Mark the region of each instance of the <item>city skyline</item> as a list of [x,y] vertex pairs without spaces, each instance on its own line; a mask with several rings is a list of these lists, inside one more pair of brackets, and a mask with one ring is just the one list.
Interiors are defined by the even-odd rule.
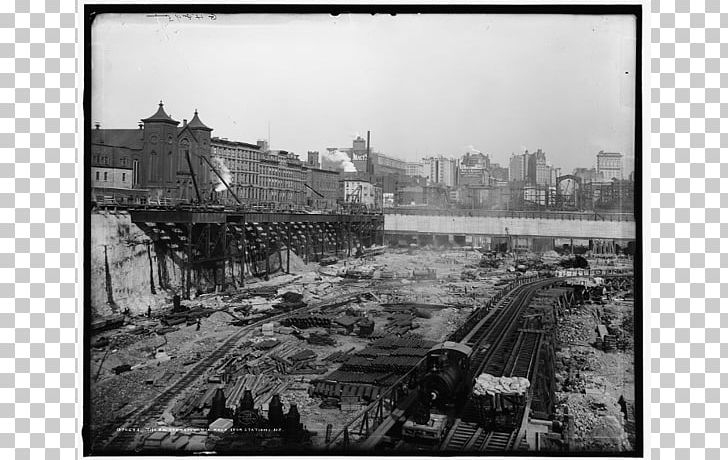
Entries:
[[[436,27],[432,17],[342,16],[338,18],[256,15],[244,16],[219,16],[215,23],[177,23],[136,15],[102,15],[93,26],[94,61],[92,120],[112,129],[134,126],[140,115],[161,98],[174,118],[190,118],[195,107],[216,136],[251,142],[268,137],[269,122],[271,126],[271,147],[296,152],[302,159],[308,150],[324,151],[327,146],[344,146],[370,128],[373,149],[409,162],[433,155],[461,156],[471,147],[490,155],[492,161],[505,166],[511,154],[541,148],[548,153],[552,163],[563,170],[593,166],[599,150],[623,152],[626,173],[634,169],[634,46],[634,23],[631,17],[549,17],[476,16],[440,17]],[[225,57],[230,44],[265,42],[265,46],[243,47],[247,58],[241,67]],[[482,48],[507,42],[498,38],[507,33],[509,52]],[[466,60],[460,52],[456,63],[447,51],[452,46],[465,47]],[[508,71],[490,72],[496,65],[484,65],[486,57],[494,63],[509,63]],[[294,36],[298,42],[293,51],[283,52]],[[428,50],[422,53],[403,42],[411,41]],[[406,72],[396,56],[408,55]],[[334,33],[340,39],[336,45],[325,42]],[[207,61],[194,62],[205,48]],[[549,107],[559,111],[560,117],[548,116]],[[249,77],[250,87],[236,83]],[[122,86],[135,87],[135,91],[119,91]],[[417,73],[416,85],[406,79]],[[597,62],[587,56],[600,53]],[[203,37],[215,31],[213,39]]]

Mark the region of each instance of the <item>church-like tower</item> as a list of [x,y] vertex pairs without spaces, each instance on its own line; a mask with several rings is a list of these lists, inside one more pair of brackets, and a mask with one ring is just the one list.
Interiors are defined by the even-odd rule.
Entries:
[[151,198],[170,196],[176,192],[177,184],[177,135],[179,122],[171,118],[164,110],[161,100],[157,112],[151,116],[142,120],[144,124],[143,147],[143,153],[142,157],[144,172],[139,179],[140,185],[144,188],[150,189]]

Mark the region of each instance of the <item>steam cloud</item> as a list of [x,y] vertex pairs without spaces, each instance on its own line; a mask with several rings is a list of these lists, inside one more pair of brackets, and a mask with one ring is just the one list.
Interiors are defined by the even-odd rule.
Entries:
[[475,154],[481,154],[482,152],[476,149],[475,148],[473,145],[468,145],[466,146],[466,150],[468,153]]
[[356,168],[346,153],[339,150],[329,151],[328,150],[323,152],[322,159],[322,164],[346,172],[357,172]]
[[[228,185],[232,185],[232,175],[229,169],[222,158],[216,156],[211,158],[211,162],[214,167],[217,171],[224,179],[228,184]],[[214,175],[218,182],[214,190],[217,192],[223,192],[226,188],[225,184],[220,179],[217,175]]]

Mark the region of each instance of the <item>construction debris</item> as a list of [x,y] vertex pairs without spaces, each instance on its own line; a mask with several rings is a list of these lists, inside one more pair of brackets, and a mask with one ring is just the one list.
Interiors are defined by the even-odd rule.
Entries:
[[522,377],[508,377],[504,376],[498,377],[487,373],[483,373],[475,380],[475,384],[473,389],[473,393],[478,396],[493,395],[497,393],[510,394],[524,394],[530,386],[529,379]]

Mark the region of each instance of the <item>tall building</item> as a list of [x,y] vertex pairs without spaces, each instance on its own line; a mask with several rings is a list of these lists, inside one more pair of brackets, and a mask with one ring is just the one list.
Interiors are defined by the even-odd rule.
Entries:
[[425,175],[429,180],[431,184],[439,184],[452,187],[456,185],[458,166],[457,161],[440,155],[427,158],[423,158],[422,162],[424,166],[424,171]]
[[406,170],[405,174],[409,177],[424,177],[424,164],[421,162],[406,162]]
[[526,180],[529,185],[546,186],[551,185],[551,168],[546,159],[546,154],[540,148],[534,153],[528,156],[527,167]]
[[605,181],[611,181],[612,179],[623,180],[623,169],[622,160],[623,156],[621,153],[600,151],[597,155],[597,174]]
[[509,162],[509,181],[524,182],[526,179],[526,168],[527,150],[526,154],[512,155]]
[[469,152],[463,155],[460,161],[460,166],[469,167],[479,167],[487,169],[491,168],[490,167],[490,156],[482,153],[473,153]]

